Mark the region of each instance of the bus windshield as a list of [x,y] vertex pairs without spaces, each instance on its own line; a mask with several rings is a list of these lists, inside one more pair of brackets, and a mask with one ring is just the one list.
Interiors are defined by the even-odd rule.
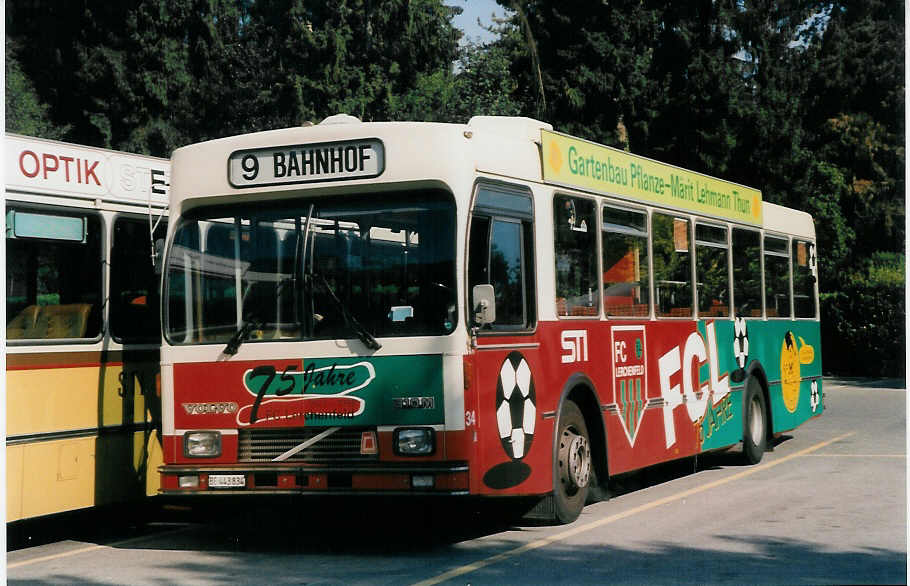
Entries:
[[243,328],[246,341],[282,341],[368,337],[357,330],[376,336],[444,335],[454,330],[457,319],[455,287],[455,205],[451,196],[441,191],[406,192],[282,200],[277,202],[203,207],[186,213],[177,226],[168,256],[164,289],[165,334],[171,344],[228,343]]

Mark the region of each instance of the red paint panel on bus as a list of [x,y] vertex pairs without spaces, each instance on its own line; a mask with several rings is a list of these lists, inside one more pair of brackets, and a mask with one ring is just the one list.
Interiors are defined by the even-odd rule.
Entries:
[[471,476],[471,492],[479,494],[536,494],[548,492],[552,487],[552,419],[542,419],[541,414],[554,409],[556,396],[547,385],[548,378],[537,336],[482,337],[473,358],[473,386],[466,397],[466,410],[473,403],[476,414],[476,439]]
[[244,373],[261,363],[254,361],[233,361],[214,363],[190,363],[174,365],[174,424],[176,429],[226,429],[238,427],[238,418],[241,407],[251,405],[254,398],[243,386]]
[[[697,425],[690,418],[685,405],[663,406],[660,357],[686,355],[680,349],[694,333],[698,350],[689,365],[667,370],[665,385],[682,388],[684,372],[693,378],[690,385],[698,393],[707,383],[702,379],[712,352],[696,321],[662,321],[656,322],[569,320],[539,323],[535,334],[527,336],[480,337],[477,350],[470,362],[472,386],[465,395],[466,410],[477,410],[477,439],[471,477],[471,491],[483,494],[524,494],[546,492],[552,489],[555,427],[561,398],[579,385],[585,386],[591,403],[599,406],[599,419],[594,419],[603,429],[589,429],[589,435],[606,433],[609,472],[615,474],[698,453],[701,447]],[[525,410],[532,395],[536,418],[532,437],[525,428],[521,434],[515,413]],[[512,401],[516,392],[525,396],[523,384],[528,388],[524,401]],[[508,402],[509,414],[502,411],[503,402]],[[504,384],[512,387],[512,392],[503,391]]]

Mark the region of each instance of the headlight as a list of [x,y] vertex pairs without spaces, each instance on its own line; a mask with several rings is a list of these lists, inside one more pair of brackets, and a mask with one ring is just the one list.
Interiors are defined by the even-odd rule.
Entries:
[[221,455],[221,436],[220,432],[214,431],[193,431],[184,433],[184,455],[187,457],[217,457]]
[[403,428],[395,431],[395,437],[394,444],[396,447],[396,453],[400,455],[429,455],[433,454],[435,450],[434,431],[432,428],[415,428],[411,429]]

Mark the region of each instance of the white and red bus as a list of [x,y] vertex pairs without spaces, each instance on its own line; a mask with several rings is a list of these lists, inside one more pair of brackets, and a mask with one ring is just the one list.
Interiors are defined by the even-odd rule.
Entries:
[[174,152],[170,226],[163,286],[163,492],[169,494],[432,494],[545,497],[551,519],[570,523],[613,475],[742,443],[745,460],[757,463],[772,437],[822,412],[815,234],[810,215],[764,202],[759,191],[553,132],[551,125],[526,118],[475,117],[466,125],[421,123],[365,123],[340,114],[317,125],[256,133],[187,146]]
[[140,503],[159,490],[157,469],[162,460],[158,380],[160,335],[158,285],[153,262],[154,239],[164,237],[170,165],[168,160],[6,133],[4,158],[6,251],[6,521],[11,522],[68,511],[125,502]]

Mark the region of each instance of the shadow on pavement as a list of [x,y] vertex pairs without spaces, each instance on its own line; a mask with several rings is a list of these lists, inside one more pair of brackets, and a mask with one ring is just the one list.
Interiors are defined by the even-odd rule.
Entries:
[[[537,519],[522,518],[540,499],[451,499],[428,496],[399,497],[289,496],[267,498],[252,496],[245,498],[236,497],[150,501],[143,506],[88,510],[10,524],[7,528],[7,547],[9,551],[65,540],[116,546],[118,542],[143,537],[141,547],[155,549],[158,545],[157,533],[171,534],[174,528],[187,528],[192,535],[192,542],[182,543],[187,548],[208,551],[260,551],[267,552],[324,551],[344,551],[348,553],[392,552],[405,548],[422,550],[473,539],[520,527],[536,527],[548,524]],[[619,496],[671,481],[700,471],[745,465],[739,447],[682,459],[611,478],[609,491],[612,496]],[[178,536],[162,538],[160,548],[180,547],[172,539],[184,540]],[[788,440],[791,436],[785,435],[775,439],[774,446]]]
[[[488,584],[675,584],[777,584],[906,583],[906,553],[873,547],[840,551],[801,539],[725,534],[714,536],[722,543],[714,548],[665,542],[623,546],[621,534],[616,536],[616,543],[557,543],[505,558],[455,578],[453,583]],[[266,580],[276,583],[408,583],[437,576],[448,570],[518,548],[527,541],[511,531],[485,540],[472,549],[445,543],[450,540],[428,538],[427,530],[413,530],[415,519],[399,518],[396,525],[375,528],[369,518],[355,528],[329,530],[314,524],[301,527],[275,521],[235,525],[233,531],[211,536],[214,546],[208,555],[188,559],[169,556],[156,559],[154,575],[161,580],[176,579],[197,583],[259,584]],[[66,584],[82,582],[82,576],[62,571],[44,578],[45,583]],[[11,577],[9,584],[26,583]]]

